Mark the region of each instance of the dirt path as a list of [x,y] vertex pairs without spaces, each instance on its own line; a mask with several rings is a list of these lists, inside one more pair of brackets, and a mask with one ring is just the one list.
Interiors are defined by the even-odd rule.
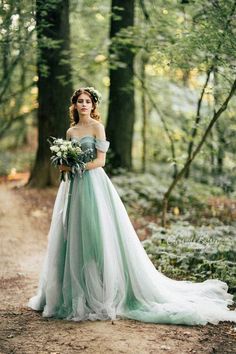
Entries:
[[96,321],[74,322],[42,318],[40,314],[27,308],[28,298],[35,294],[38,283],[38,277],[47,241],[47,234],[52,206],[39,208],[35,208],[24,195],[28,191],[13,189],[11,184],[0,184],[0,225],[1,247],[0,261],[1,269],[0,290],[1,331],[0,340],[0,353],[39,354],[96,353],[158,354],[165,353],[175,354],[194,353],[200,354],[213,353],[225,354],[230,353],[236,353],[236,331],[233,324],[223,323],[217,326],[210,325],[193,327],[168,325],[148,324],[130,320],[119,320],[114,322],[108,321]]

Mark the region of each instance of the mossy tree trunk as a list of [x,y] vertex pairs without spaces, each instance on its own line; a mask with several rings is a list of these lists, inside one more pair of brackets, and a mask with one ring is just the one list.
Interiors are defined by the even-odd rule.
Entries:
[[[107,137],[110,142],[110,147],[113,154],[111,161],[113,167],[116,168],[123,167],[121,168],[132,169],[132,142],[135,117],[134,90],[134,55],[131,44],[130,45],[124,40],[122,43],[122,38],[117,45],[116,38],[115,38],[120,31],[127,29],[128,26],[134,26],[134,0],[127,1],[117,0],[112,0],[112,12],[110,30],[110,36],[111,44],[109,49],[110,59],[110,83],[109,102],[108,117],[106,129]],[[118,66],[113,64],[112,59],[115,54],[116,58],[116,64],[118,63]]]
[[72,92],[71,74],[71,70],[69,58],[70,49],[69,6],[69,0],[53,1],[51,0],[46,2],[42,0],[36,0],[36,23],[37,31],[38,53],[37,61],[38,81],[38,146],[35,163],[33,168],[29,182],[29,186],[40,187],[44,187],[54,185],[58,182],[58,171],[50,163],[50,152],[47,140],[48,136],[65,137],[65,132],[69,125],[68,110],[70,102],[70,96]]

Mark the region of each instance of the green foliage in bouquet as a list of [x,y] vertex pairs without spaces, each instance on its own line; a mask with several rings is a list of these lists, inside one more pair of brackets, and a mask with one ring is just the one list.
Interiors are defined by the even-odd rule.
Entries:
[[65,165],[71,168],[69,172],[61,171],[61,175],[60,180],[66,181],[65,175],[67,174],[69,180],[73,179],[77,171],[81,178],[85,170],[85,162],[94,159],[93,149],[89,148],[83,151],[79,142],[77,141],[72,141],[64,140],[60,138],[51,137],[47,139],[50,145],[50,149],[52,153],[51,160],[52,164],[56,166],[61,165]]

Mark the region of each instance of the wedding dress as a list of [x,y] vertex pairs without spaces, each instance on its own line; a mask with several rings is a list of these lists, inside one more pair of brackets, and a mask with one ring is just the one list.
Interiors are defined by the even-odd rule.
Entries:
[[[227,306],[233,303],[233,296],[229,294],[227,284],[217,279],[210,279],[200,283],[173,280],[165,276],[155,268],[145,251],[132,225],[125,208],[114,186],[102,167],[85,171],[82,177],[77,174],[72,181],[61,181],[56,198],[48,238],[48,246],[46,251],[40,276],[37,294],[30,299],[27,305],[32,309],[42,311],[42,316],[78,321],[88,320],[125,319],[133,319],[144,322],[193,325],[211,323],[216,324],[220,321],[236,321],[236,311],[230,311]],[[89,135],[79,138],[72,138],[80,141],[82,149],[92,148],[96,154],[97,149],[106,152],[109,147],[109,142]]]

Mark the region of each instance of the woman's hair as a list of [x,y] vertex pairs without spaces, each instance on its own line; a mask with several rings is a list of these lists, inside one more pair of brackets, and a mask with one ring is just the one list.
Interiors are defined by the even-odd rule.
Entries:
[[94,119],[98,121],[101,119],[100,114],[97,109],[97,101],[96,96],[92,95],[90,91],[92,91],[85,88],[80,88],[74,92],[72,97],[71,98],[71,105],[69,108],[70,116],[70,120],[71,126],[73,126],[79,122],[79,114],[75,106],[75,105],[77,102],[78,98],[82,93],[86,93],[91,99],[93,108],[92,108],[90,116]]

